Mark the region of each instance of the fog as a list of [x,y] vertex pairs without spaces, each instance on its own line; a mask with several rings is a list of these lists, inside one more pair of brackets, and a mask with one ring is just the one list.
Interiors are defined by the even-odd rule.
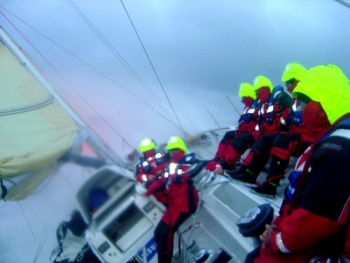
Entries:
[[237,94],[240,82],[252,82],[256,75],[265,75],[276,85],[282,84],[280,78],[286,63],[297,62],[308,68],[321,64],[334,63],[341,67],[348,76],[350,72],[350,9],[333,0],[223,0],[219,1],[199,0],[146,1],[142,0],[116,1],[74,0],[1,0],[0,5],[0,25],[26,52],[55,86],[58,93],[65,98],[91,128],[101,136],[121,156],[136,148],[143,137],[148,136],[159,142],[164,142],[172,135],[188,136],[208,130],[235,125],[242,107]]

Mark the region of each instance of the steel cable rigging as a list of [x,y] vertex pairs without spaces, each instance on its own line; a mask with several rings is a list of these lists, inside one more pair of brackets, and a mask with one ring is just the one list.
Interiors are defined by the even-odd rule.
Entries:
[[[73,86],[59,71],[31,42],[28,38],[26,38],[24,34],[12,23],[4,13],[0,10],[0,14],[12,25],[15,29],[29,44],[40,56],[60,77],[68,86],[78,94],[85,103],[91,107],[94,111],[111,129],[119,136],[123,139],[123,142],[126,142],[129,147],[132,148],[134,147],[116,130],[109,124],[105,118],[96,111],[89,102],[84,99],[79,92],[77,92]],[[113,151],[118,157],[122,159],[115,151]],[[101,137],[100,140],[104,141]]]
[[137,37],[149,62],[156,77],[162,89],[173,112],[182,130],[182,131],[186,133],[176,112],[172,104],[166,91],[165,90],[163,85],[152,62],[144,45],[130,16],[122,0],[120,0],[121,3],[125,11]]
[[81,18],[90,29],[101,41],[111,52],[114,56],[128,71],[142,86],[146,87],[148,91],[152,94],[152,96],[156,98],[158,102],[162,102],[161,101],[142,79],[130,65],[108,40],[101,32],[91,21],[80,9],[72,0],[66,0],[68,3]]
[[[112,79],[102,72],[71,52],[66,48],[59,44],[55,41],[39,31],[29,24],[9,11],[3,8],[3,9],[22,22],[39,34],[75,58],[84,64],[98,73],[105,78],[112,82],[119,87],[126,91],[130,94],[135,97],[165,119],[169,122],[173,124],[174,126],[179,127],[173,120],[166,116],[163,112],[159,111],[147,102],[129,90],[125,88]],[[82,98],[85,103],[89,105],[109,127],[119,136],[132,148],[131,144],[120,134],[111,126],[105,118],[96,112],[96,111],[92,105],[84,99],[78,91],[74,89],[73,85],[66,79],[64,77],[55,67],[55,66],[50,63],[39,50],[35,48],[33,44],[21,33],[20,33],[26,40],[35,50],[46,62],[49,66],[53,68],[54,70],[68,85],[70,87]],[[104,41],[100,38],[102,42],[109,47],[109,48],[118,59],[125,67],[129,68],[129,72],[133,75],[133,77],[138,79],[143,82],[140,77],[136,73],[132,74],[133,70],[122,57],[118,58],[119,53],[117,52],[107,40]],[[19,29],[1,12],[1,13],[9,22],[19,33]],[[101,33],[98,33],[99,31],[94,30],[90,21],[89,26],[97,35],[101,35]],[[86,22],[88,20],[82,19]],[[125,61],[125,63],[122,62]]]

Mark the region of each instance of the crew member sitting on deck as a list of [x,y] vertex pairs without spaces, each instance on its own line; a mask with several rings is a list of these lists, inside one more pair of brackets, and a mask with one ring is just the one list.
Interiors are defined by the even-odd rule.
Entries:
[[[306,150],[306,148],[319,138],[330,125],[326,115],[319,103],[313,102],[306,104],[294,98],[293,106],[291,107],[289,115],[285,123],[290,126],[289,132],[284,132],[265,135],[260,137],[258,141],[254,143],[249,153],[245,159],[240,170],[230,175],[234,179],[249,183],[255,183],[259,174],[270,158],[270,163],[266,180],[260,185],[252,187],[252,192],[262,195],[269,196],[275,196],[280,179],[283,178],[291,156],[298,157]],[[307,72],[305,68],[299,64],[295,63],[289,63],[286,67],[282,75],[282,79],[286,84],[288,92],[292,93],[297,84]]]
[[284,91],[284,89],[280,86],[273,88],[272,82],[264,76],[257,76],[254,81],[254,89],[259,100],[258,103],[259,112],[258,123],[258,129],[252,132],[238,135],[227,148],[223,155],[223,159],[216,161],[212,161],[207,164],[206,168],[218,174],[223,174],[223,169],[231,170],[235,164],[248,148],[249,149],[258,138],[263,135],[282,131],[281,117],[286,119],[290,108],[292,105],[292,97]]
[[255,93],[254,88],[251,84],[247,83],[240,83],[240,89],[238,94],[241,99],[242,103],[244,104],[244,108],[240,117],[238,121],[238,125],[237,129],[231,130],[225,133],[218,146],[217,151],[215,155],[214,161],[218,161],[224,159],[224,154],[227,149],[231,144],[234,139],[240,134],[253,132],[256,128],[258,116],[258,101]]
[[289,184],[285,192],[285,196],[278,216],[266,229],[260,237],[262,244],[256,252],[259,252],[255,259],[251,257],[254,253],[248,255],[246,262],[262,263],[323,262],[350,262],[350,230],[349,226],[350,216],[350,161],[350,87],[346,76],[339,70],[330,66],[322,65],[310,69],[294,89],[293,94],[297,99],[306,103],[315,102],[320,103],[328,118],[331,126],[326,132],[301,155],[297,162],[294,172],[289,175]]

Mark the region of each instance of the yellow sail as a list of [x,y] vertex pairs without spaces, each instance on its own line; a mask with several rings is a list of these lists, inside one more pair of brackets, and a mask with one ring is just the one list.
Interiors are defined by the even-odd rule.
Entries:
[[[27,68],[1,41],[0,43],[0,145],[0,177],[4,180],[28,174],[32,175],[28,185],[22,185],[20,192],[31,191],[45,178],[44,171],[56,163],[61,156],[71,148],[79,127],[71,116],[62,107],[49,92],[33,75]],[[42,175],[35,180],[35,174]]]

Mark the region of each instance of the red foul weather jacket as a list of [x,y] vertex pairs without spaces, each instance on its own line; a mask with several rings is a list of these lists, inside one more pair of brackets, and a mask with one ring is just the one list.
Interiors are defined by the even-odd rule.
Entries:
[[292,98],[289,94],[284,91],[282,87],[276,87],[271,94],[267,101],[259,105],[259,120],[258,118],[259,126],[259,131],[260,135],[268,134],[272,133],[281,132],[281,127],[283,126],[281,123],[281,118],[286,119],[289,113],[290,108],[292,105]]
[[140,163],[138,166],[138,170],[136,176],[136,180],[139,182],[145,182],[149,180],[150,180],[151,175],[152,176],[156,177],[161,175],[165,168],[167,164],[167,163],[163,154],[161,153],[156,153],[155,155],[150,157],[146,159],[144,158],[140,158]]
[[[157,153],[153,156],[151,156],[145,159],[146,158],[140,158],[140,163],[137,170],[136,179],[139,182],[143,183],[146,187],[147,188],[151,185],[154,180],[158,180],[158,179],[162,174],[164,170],[167,165],[167,163],[165,159],[164,154],[160,153]],[[167,205],[168,201],[166,192],[165,191],[165,187],[162,188],[164,189],[157,189],[159,190],[153,193],[153,194],[156,199],[156,200],[165,205]]]
[[327,116],[319,102],[310,101],[306,106],[303,112],[302,121],[301,125],[298,127],[297,131],[301,136],[302,141],[312,143],[319,139],[330,126]]
[[191,178],[187,176],[186,171],[190,166],[189,164],[173,163],[171,161],[163,174],[160,179],[153,182],[146,191],[146,195],[151,195],[163,189],[166,191],[168,199],[168,204],[167,209],[162,219],[168,226],[173,226],[181,213],[192,213],[196,210],[199,200],[198,193],[195,187]]
[[257,123],[259,110],[258,107],[258,100],[255,100],[249,107],[245,107],[238,121],[238,130],[239,134],[245,133],[249,133],[255,131]]
[[[311,144],[318,140],[326,131],[330,126],[330,124],[326,115],[326,114],[319,103],[311,101],[305,106],[302,115],[300,113],[301,125],[291,125],[290,132],[291,134],[296,133],[300,135],[300,140],[307,143]],[[272,155],[278,156],[283,159],[288,159],[291,154],[292,156],[296,149],[301,146],[300,141],[291,141],[288,150],[280,147],[273,147],[271,151]]]
[[297,162],[296,169],[289,177],[290,183],[285,192],[285,198],[280,210],[280,214],[273,222],[276,226],[270,238],[269,246],[260,248],[260,256],[255,259],[254,263],[301,262],[309,262],[309,259],[322,253],[334,253],[350,259],[350,232],[349,228],[350,198],[350,178],[349,174],[350,168],[350,119],[346,119],[347,123],[342,122],[335,126],[315,144],[309,147]]

